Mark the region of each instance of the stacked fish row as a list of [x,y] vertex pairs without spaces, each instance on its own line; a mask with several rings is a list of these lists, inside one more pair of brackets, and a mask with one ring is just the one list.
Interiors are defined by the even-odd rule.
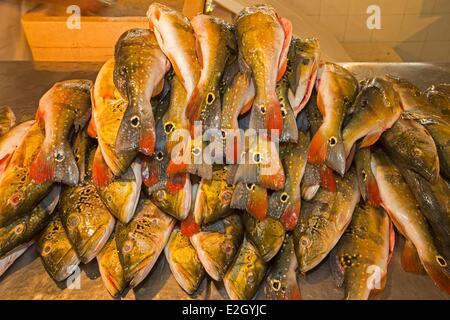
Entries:
[[[450,179],[450,90],[448,85],[433,86],[423,94],[408,81],[391,76],[367,79],[359,83],[351,73],[339,65],[320,61],[319,42],[315,39],[293,39],[291,23],[276,14],[273,8],[263,5],[246,8],[237,15],[234,26],[208,15],[198,15],[190,21],[180,13],[154,2],[149,9],[150,29],[135,29],[125,32],[117,42],[114,57],[103,65],[95,81],[75,80],[56,83],[40,100],[35,120],[13,126],[15,118],[10,110],[2,109],[0,148],[0,268],[1,273],[37,239],[38,249],[48,273],[57,281],[65,280],[79,265],[97,258],[103,281],[110,294],[117,297],[126,287],[135,287],[146,277],[163,250],[176,281],[189,294],[194,293],[206,276],[223,283],[231,299],[252,299],[263,281],[265,297],[271,299],[301,299],[296,272],[307,273],[329,256],[330,266],[339,286],[344,285],[347,299],[367,299],[372,291],[383,289],[395,241],[394,226],[406,239],[402,260],[405,270],[412,272],[426,271],[437,286],[450,293],[450,224],[449,185],[445,179]],[[198,139],[195,132],[198,120],[202,130],[215,129],[219,132],[220,160],[212,163],[198,161],[215,140]],[[238,130],[268,130],[252,139],[229,133]],[[179,161],[176,149],[188,150],[188,161]],[[372,282],[375,272],[380,280]]]

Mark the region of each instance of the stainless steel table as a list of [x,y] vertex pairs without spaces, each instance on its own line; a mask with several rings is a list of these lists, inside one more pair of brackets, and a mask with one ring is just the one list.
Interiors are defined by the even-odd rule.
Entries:
[[[95,260],[87,265],[82,266],[79,281],[80,287],[68,288],[66,283],[55,283],[46,272],[33,245],[0,279],[0,299],[111,299],[102,282]],[[56,81],[79,78],[95,79],[100,64],[6,62],[0,62],[0,105],[8,105],[13,108],[20,120],[28,119],[33,117],[40,96]],[[150,274],[138,288],[124,293],[123,299],[218,299],[227,298],[222,284],[206,280],[201,285],[197,292],[192,296],[187,295],[177,284],[170,271],[163,254]],[[450,299],[447,295],[436,287],[426,275],[406,274],[401,268],[399,255],[403,240],[397,235],[395,255],[389,267],[387,285],[384,291],[373,298],[376,299]],[[390,64],[374,63],[344,63],[360,79],[369,76],[380,76],[389,73],[407,78],[423,89],[434,83],[450,82],[450,64],[435,65],[419,63]],[[297,276],[304,299],[340,299],[344,296],[342,289],[336,288],[328,268],[328,262],[324,261],[318,268],[304,276]]]

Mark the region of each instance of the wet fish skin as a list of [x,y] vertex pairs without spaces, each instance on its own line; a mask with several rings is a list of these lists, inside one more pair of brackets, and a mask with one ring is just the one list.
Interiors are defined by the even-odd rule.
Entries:
[[450,291],[450,268],[445,258],[435,245],[431,231],[425,217],[420,210],[419,206],[397,167],[395,167],[386,155],[380,149],[372,155],[371,167],[379,187],[383,207],[387,212],[399,232],[414,244],[420,260],[426,271],[434,283],[440,288],[449,294]]
[[391,230],[389,217],[383,209],[367,205],[362,207],[358,206],[355,210],[351,223],[333,251],[330,261],[331,270],[339,284],[343,284],[345,289],[345,300],[367,300],[372,290],[382,290],[385,286],[390,253],[390,243]]
[[229,167],[220,165],[216,165],[213,169],[213,176],[211,180],[201,179],[196,195],[194,207],[194,214],[195,222],[200,225],[204,223],[205,224],[211,223],[226,216],[232,212],[230,205],[235,186],[233,184],[229,184],[227,180],[229,175]]
[[301,189],[301,195],[304,200],[309,201],[313,199],[319,190],[321,181],[320,176],[320,169],[317,165],[306,163],[304,172],[300,187]]
[[141,197],[135,216],[127,225],[119,224],[117,229],[115,238],[121,264],[123,268],[125,278],[131,288],[135,287],[148,275],[165,246],[175,224],[175,220],[161,211],[149,200]]
[[373,78],[367,80],[365,84],[360,91],[357,97],[354,105],[356,110],[348,124],[344,128],[342,133],[346,155],[349,155],[355,142],[360,138],[365,137],[359,148],[367,147],[375,143],[384,131],[390,128],[395,123],[402,113],[402,107],[398,93],[394,89],[391,83],[381,78]]
[[445,116],[450,116],[450,84],[446,83],[442,83],[437,85],[433,85],[427,89],[424,93],[430,103],[440,110],[442,114],[447,115]]
[[128,105],[122,120],[116,139],[116,147],[118,151],[138,150],[142,153],[150,156],[153,152],[156,141],[155,132],[155,121],[150,100],[152,96],[158,93],[158,86],[164,80],[164,76],[169,68],[169,62],[159,46],[154,33],[147,29],[132,29],[125,32],[116,43],[115,52],[114,82],[121,95],[127,99]]
[[122,223],[128,223],[132,218],[136,209],[140,195],[142,182],[141,165],[138,161],[134,161],[128,171],[120,177],[116,177],[109,183],[105,186],[96,186],[98,194],[100,198],[113,216],[118,219]]
[[[245,8],[235,17],[235,25],[240,58],[243,63],[247,67],[252,71],[256,92],[250,120],[250,127],[254,129],[260,129],[275,130],[281,135],[283,127],[281,111],[275,89],[276,87],[276,82],[284,73],[280,64],[282,60],[286,61],[288,47],[292,36],[285,31],[285,26],[277,15],[272,7],[265,5],[256,5],[254,6]],[[255,29],[255,25],[261,26]]]
[[358,149],[355,155],[355,164],[358,180],[360,194],[364,201],[368,203],[373,206],[380,206],[381,202],[377,183],[371,169],[371,148],[361,148],[363,149]]
[[292,231],[297,223],[300,214],[301,200],[301,196],[300,183],[304,174],[307,161],[307,155],[309,144],[309,138],[304,132],[298,132],[299,141],[297,143],[283,144],[280,148],[280,156],[285,172],[286,178],[286,182],[283,190],[274,192],[270,197],[269,202],[269,208],[268,212],[270,216],[280,220],[283,224],[286,230]]
[[286,73],[281,80],[277,82],[276,87],[276,91],[281,110],[283,121],[283,128],[282,133],[280,137],[280,142],[298,142],[298,132],[296,120],[296,116],[294,112],[288,97],[289,87],[288,74],[291,70],[287,69]]
[[12,221],[26,214],[29,214],[42,199],[49,192],[52,182],[47,182],[40,184],[33,182],[29,174],[30,166],[38,153],[44,140],[44,136],[38,124],[34,124],[29,130],[22,141],[18,146],[11,159],[7,168],[0,177],[0,228],[5,226]]
[[311,141],[311,145],[308,157],[308,161],[314,164],[321,164],[326,163],[326,165],[343,176],[346,168],[346,159],[347,155],[344,146],[344,142],[342,132],[342,126],[347,110],[353,103],[356,97],[358,90],[358,83],[354,76],[344,68],[338,65],[331,63],[325,63],[320,66],[319,75],[317,82],[317,106],[323,117],[323,122],[314,136]]
[[380,139],[383,146],[388,153],[392,158],[397,160],[405,166],[420,174],[430,182],[435,182],[439,176],[439,158],[437,152],[436,146],[432,138],[426,129],[420,124],[414,121],[400,118],[396,122],[392,127],[384,132]]
[[45,268],[50,275],[54,280],[59,282],[64,280],[70,276],[78,267],[80,260],[67,235],[58,214],[56,214],[54,219],[50,222],[44,230],[37,243],[38,245],[38,250]]
[[0,107],[0,137],[7,133],[16,123],[16,117],[13,111],[10,107],[6,106],[2,106],[4,107]]
[[101,277],[106,288],[112,297],[119,297],[123,291],[127,286],[127,284],[124,278],[123,269],[120,263],[114,235],[112,235],[108,241],[102,249],[97,256],[97,260],[100,273]]
[[245,230],[246,238],[253,244],[260,254],[261,258],[266,262],[270,261],[278,252],[282,246],[286,232],[283,225],[280,221],[269,216],[267,216],[264,220],[260,221],[247,214],[243,214],[243,219]]
[[233,263],[227,272],[224,278],[224,286],[229,297],[233,300],[249,300],[255,295],[261,282],[262,282],[267,269],[267,265],[264,261],[255,247],[248,241],[245,239],[239,250],[238,254]]
[[334,192],[321,188],[311,202],[303,202],[299,221],[294,232],[294,240],[296,253],[299,265],[300,272],[304,273],[314,268],[324,259],[337,243],[345,231],[351,220],[353,212],[360,198],[356,174],[353,169],[348,172],[344,178],[337,177],[337,190]]
[[294,37],[291,42],[288,57],[287,73],[290,86],[293,94],[290,94],[289,99],[294,112],[296,117],[306,105],[310,99],[317,77],[317,72],[319,67],[320,57],[320,45],[318,39],[313,38],[309,39],[302,39]]
[[179,12],[159,3],[154,2],[148,7],[147,16],[149,18],[150,28],[154,32],[161,49],[170,61],[177,77],[183,85],[186,91],[186,95],[188,102],[191,97],[200,78],[201,68],[197,55],[195,45],[196,43],[194,31],[188,18],[183,15]]
[[87,174],[87,170],[86,166],[88,162],[87,158],[89,155],[89,151],[93,144],[93,140],[89,136],[86,129],[83,129],[78,132],[75,137],[73,143],[73,151],[77,165],[79,173],[79,183],[83,183],[85,179]]
[[91,112],[91,103],[90,92],[93,85],[92,81],[88,80],[66,80],[68,81],[57,82],[41,97],[36,115],[37,122],[46,134],[40,150],[30,168],[30,177],[37,183],[43,183],[48,181],[59,182],[73,186],[77,184],[79,180],[79,174],[74,155],[69,141],[70,135],[73,129],[77,132],[83,128],[88,122]]
[[266,299],[273,300],[302,300],[300,289],[296,277],[296,272],[298,265],[295,253],[293,239],[291,234],[286,234],[283,245],[275,259],[274,263],[270,268],[265,281],[264,291]]
[[245,210],[251,215],[260,220],[264,219],[267,215],[269,202],[267,190],[255,184],[251,184],[237,183],[233,192],[230,207],[234,209]]
[[221,281],[234,259],[244,238],[244,229],[241,218],[234,210],[231,215],[210,225],[205,226],[197,233],[191,236],[190,240],[196,251],[199,259],[210,277],[217,281]]
[[403,167],[399,167],[403,177],[408,185],[410,190],[411,191],[420,207],[421,211],[430,224],[436,240],[436,244],[446,252],[446,256],[449,256],[450,252],[450,189],[442,177],[438,177],[437,181],[433,184],[428,181],[420,175],[413,171]]
[[105,62],[98,74],[91,94],[93,103],[91,121],[88,128],[90,136],[96,136],[105,162],[115,176],[119,176],[126,172],[137,154],[137,150],[125,151],[119,152],[116,148],[116,144],[117,134],[128,105],[127,101],[119,92],[115,86],[113,78],[115,62],[114,58],[111,58]]
[[91,172],[94,150],[92,150],[88,158],[88,178],[86,182],[74,187],[67,186],[62,189],[59,206],[61,221],[73,246],[84,265],[96,257],[109,238],[114,228],[115,220],[101,199],[91,179]]
[[221,112],[220,82],[226,66],[236,53],[237,49],[234,34],[234,30],[232,26],[226,22],[218,18],[209,15],[199,14],[190,21],[195,34],[197,43],[197,54],[201,67],[200,78],[188,103],[189,117],[191,123],[197,120],[201,120],[205,129],[215,128],[220,130],[221,122],[220,116]]
[[48,195],[47,195],[29,214],[15,220],[6,226],[1,228],[0,229],[0,257],[7,255],[16,248],[32,241],[35,235],[37,235],[47,224],[59,200],[60,189],[61,189],[59,185],[54,185]]
[[28,132],[31,127],[35,122],[34,120],[30,120],[19,124],[13,127],[2,135],[0,135],[0,176],[5,170],[9,163],[14,152],[22,141],[25,136]]
[[185,291],[189,294],[193,294],[197,289],[203,280],[206,274],[205,270],[202,265],[195,249],[191,243],[188,237],[184,236],[181,232],[179,228],[174,228],[170,237],[164,250],[166,259],[173,274],[178,283],[182,288]]

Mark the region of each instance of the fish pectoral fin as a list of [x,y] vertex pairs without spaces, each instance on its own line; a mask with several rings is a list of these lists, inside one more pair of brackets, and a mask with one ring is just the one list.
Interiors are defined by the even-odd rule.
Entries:
[[[104,187],[112,181],[113,175],[106,163],[101,152],[100,147],[97,147],[97,150],[95,152],[92,168],[92,180],[95,186],[100,187]],[[80,177],[83,182],[85,177]]]
[[424,269],[420,260],[416,249],[413,243],[409,240],[405,240],[405,241],[401,256],[401,263],[404,270],[405,271],[411,273],[418,274],[422,274],[424,273]]

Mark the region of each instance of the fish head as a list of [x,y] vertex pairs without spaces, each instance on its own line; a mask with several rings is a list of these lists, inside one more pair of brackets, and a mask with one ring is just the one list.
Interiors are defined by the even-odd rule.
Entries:
[[[185,174],[179,174],[170,179],[166,183],[166,188],[162,188],[152,193],[151,198],[154,202],[161,210],[174,217],[180,220],[184,220],[188,216],[191,204],[192,195],[192,187],[189,175]],[[167,187],[174,179],[180,180],[176,182],[176,188],[171,187]]]

